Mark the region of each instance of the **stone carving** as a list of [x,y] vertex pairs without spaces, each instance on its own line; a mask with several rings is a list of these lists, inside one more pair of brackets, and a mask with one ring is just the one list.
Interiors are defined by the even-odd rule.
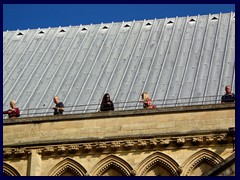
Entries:
[[46,153],[53,153],[54,151],[54,150],[53,146],[49,146],[45,147],[43,151]]
[[122,145],[119,144],[121,143],[117,141],[113,141],[111,144],[111,148],[115,148],[113,149],[118,148]]
[[101,142],[99,143],[98,143],[96,147],[97,149],[101,149],[102,150],[107,148],[107,144],[105,142]]
[[218,135],[217,138],[217,142],[220,143],[225,143],[229,140],[227,140],[227,136],[224,134],[220,134],[222,135]]
[[193,137],[192,139],[192,143],[196,145],[197,144],[201,144],[203,142],[203,138],[201,137]]
[[214,137],[213,136],[210,136],[206,137],[206,142],[209,144],[213,142],[214,142]]
[[156,146],[158,142],[155,138],[150,140],[150,145],[155,146]]
[[130,148],[134,146],[134,143],[131,141],[125,141],[125,145],[123,145],[127,148]]
[[8,148],[4,148],[4,156],[7,156],[12,155],[12,149]]
[[185,142],[185,138],[178,138],[176,141],[177,145],[178,145],[182,146]]
[[84,144],[83,147],[84,150],[91,150],[92,149],[92,145],[90,144]]
[[58,153],[62,153],[66,151],[66,147],[62,145],[58,146],[57,149]]
[[138,146],[141,148],[143,148],[147,146],[147,142],[144,140],[138,140]]
[[170,140],[164,139],[162,140],[160,140],[160,144],[164,146],[168,146],[170,144]]
[[15,154],[18,155],[24,155],[25,153],[25,149],[23,148],[18,148],[14,149]]
[[69,151],[78,151],[79,150],[79,146],[77,145],[70,145],[68,148]]

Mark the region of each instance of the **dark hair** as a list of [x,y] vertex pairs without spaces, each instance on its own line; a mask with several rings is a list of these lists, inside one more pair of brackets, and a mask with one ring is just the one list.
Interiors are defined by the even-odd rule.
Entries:
[[107,93],[105,93],[103,99],[104,100],[108,99],[107,98],[108,95],[109,97],[111,96]]

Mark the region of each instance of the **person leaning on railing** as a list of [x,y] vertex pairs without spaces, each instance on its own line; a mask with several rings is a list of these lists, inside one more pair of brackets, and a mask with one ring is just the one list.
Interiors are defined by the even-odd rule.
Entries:
[[143,92],[141,96],[142,96],[143,109],[144,108],[156,108],[156,105],[154,105],[153,106],[152,101],[149,97],[148,93],[144,92]]
[[54,109],[54,115],[64,114],[63,113],[64,109],[64,105],[63,102],[60,101],[58,97],[59,96],[54,96],[53,100],[56,105],[54,105],[56,106],[51,108]]
[[226,87],[225,85],[225,92],[226,92],[221,98],[221,103],[224,103],[235,102],[235,94],[231,92],[231,88],[228,84]]
[[3,114],[8,114],[9,118],[15,118],[20,117],[20,112],[19,108],[16,107],[16,103],[13,99],[12,101],[11,99],[10,104],[11,109],[4,111],[3,110]]
[[110,98],[110,95],[107,93],[105,93],[102,100],[100,108],[100,111],[114,111],[114,105]]

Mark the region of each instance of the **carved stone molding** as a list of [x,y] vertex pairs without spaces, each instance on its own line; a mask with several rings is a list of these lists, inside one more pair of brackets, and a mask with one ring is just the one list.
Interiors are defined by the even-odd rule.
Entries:
[[227,143],[228,142],[227,135],[225,134],[221,134],[217,136],[217,142],[220,143]]
[[153,138],[154,139],[150,139],[150,145],[153,146],[157,146],[158,142],[157,139]]
[[65,152],[67,147],[63,145],[61,145],[57,147],[57,152],[60,153],[60,154]]
[[178,144],[176,145],[182,146],[185,142],[186,141],[185,138],[177,138],[176,143]]
[[139,148],[145,148],[147,146],[147,142],[144,140],[138,140],[138,143],[137,144]]
[[183,170],[182,176],[190,176],[194,169],[202,163],[206,163],[210,166],[214,167],[215,166],[219,163],[223,161],[223,158],[214,152],[211,151],[207,149],[202,149],[198,151],[191,156],[183,163],[183,167],[184,171]]
[[167,146],[170,144],[170,140],[166,139],[162,139],[164,140],[160,140],[160,144],[166,147]]
[[47,146],[43,148],[43,152],[47,154],[50,154],[54,152],[54,147],[52,146]]
[[[171,137],[157,138],[157,137],[146,139],[141,139],[127,140],[129,139],[121,140],[108,141],[98,142],[100,141],[93,142],[73,144],[68,144],[54,145],[38,147],[37,153],[48,156],[49,155],[56,155],[72,153],[79,153],[98,152],[104,151],[110,153],[113,151],[124,150],[128,150],[135,151],[141,149],[148,149],[155,150],[161,148],[167,148],[171,149],[180,148],[187,148],[190,146],[199,146],[197,145],[206,146],[211,145],[224,143],[224,144],[228,143],[232,143],[233,138],[225,134],[219,134],[206,136],[200,135],[202,136],[186,137],[182,136],[176,137]],[[4,148],[4,158],[7,158],[12,155],[17,156],[23,156],[28,154],[29,150],[28,151],[26,146],[25,148]]]
[[25,148],[4,148],[3,151],[4,158],[15,158],[13,157],[22,158],[26,157],[30,154],[31,154],[30,150],[29,150]]
[[104,142],[100,142],[96,145],[96,149],[100,151],[106,149],[107,149],[107,144]]
[[83,147],[84,150],[88,151],[92,150],[92,145],[88,143],[86,144],[84,144]]
[[116,149],[121,147],[121,145],[119,141],[115,141],[111,142],[111,147],[112,149]]
[[203,137],[194,137],[192,138],[192,142],[195,146],[196,145],[203,143]]
[[77,145],[70,145],[69,144],[68,149],[70,152],[75,152],[79,150],[79,146]]
[[10,148],[4,148],[3,151],[4,156],[9,156],[13,154],[12,149]]
[[125,141],[124,143],[124,147],[127,148],[132,148],[134,145],[135,144],[131,141]]
[[206,137],[206,143],[209,144],[213,143],[214,141],[214,137],[213,136],[210,136]]

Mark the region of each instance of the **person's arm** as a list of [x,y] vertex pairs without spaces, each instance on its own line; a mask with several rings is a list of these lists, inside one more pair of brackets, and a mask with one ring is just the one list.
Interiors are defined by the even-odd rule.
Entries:
[[221,99],[221,103],[225,103],[225,96],[222,96]]
[[20,115],[20,111],[19,108],[15,108],[15,112],[17,117],[21,116]]
[[9,114],[10,111],[8,110],[4,111],[3,110],[3,114]]
[[111,102],[111,109],[109,109],[114,111],[114,105],[112,101]]
[[100,112],[104,110],[103,102],[102,100],[100,107]]
[[150,98],[148,98],[147,101],[148,107],[151,106],[152,106],[152,102]]

